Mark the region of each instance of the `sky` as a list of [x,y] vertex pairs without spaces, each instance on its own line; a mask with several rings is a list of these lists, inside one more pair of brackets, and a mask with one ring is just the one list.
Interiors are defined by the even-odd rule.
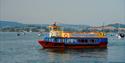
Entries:
[[95,26],[98,25],[102,25],[103,23],[107,24],[112,23],[125,23],[125,0],[0,0],[0,20],[5,21],[13,21],[22,23],[31,24],[49,24],[54,22],[66,24],[80,24],[91,25]]

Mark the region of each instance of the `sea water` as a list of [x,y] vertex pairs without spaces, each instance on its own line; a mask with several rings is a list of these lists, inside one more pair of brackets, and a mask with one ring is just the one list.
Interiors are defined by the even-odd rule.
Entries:
[[38,44],[37,40],[41,39],[41,37],[39,37],[37,32],[27,32],[24,34],[23,35],[20,31],[20,35],[18,37],[17,34],[19,32],[0,32],[0,63],[115,63],[119,62],[121,63],[125,63],[125,39],[119,39],[111,37],[107,38],[109,39],[108,48],[102,49],[62,49],[64,50],[58,49],[44,49]]

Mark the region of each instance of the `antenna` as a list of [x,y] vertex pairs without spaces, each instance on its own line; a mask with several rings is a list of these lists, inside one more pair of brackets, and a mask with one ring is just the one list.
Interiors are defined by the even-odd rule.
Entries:
[[104,21],[102,24],[102,32],[104,32]]
[[53,26],[56,26],[56,22],[55,23],[54,21]]

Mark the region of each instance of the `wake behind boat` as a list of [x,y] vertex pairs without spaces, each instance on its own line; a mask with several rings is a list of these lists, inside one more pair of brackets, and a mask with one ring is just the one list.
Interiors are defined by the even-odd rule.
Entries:
[[63,31],[61,26],[57,26],[55,22],[54,24],[48,27],[50,31],[48,35],[44,35],[46,36],[42,38],[44,39],[38,40],[38,41],[40,45],[44,48],[106,48],[107,46],[108,40],[106,36],[105,37],[105,33],[101,32],[65,32]]

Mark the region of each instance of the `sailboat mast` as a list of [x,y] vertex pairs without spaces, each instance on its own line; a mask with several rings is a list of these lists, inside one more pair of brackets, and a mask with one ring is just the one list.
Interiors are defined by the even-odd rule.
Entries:
[[102,32],[104,32],[104,23],[103,21],[102,28]]

